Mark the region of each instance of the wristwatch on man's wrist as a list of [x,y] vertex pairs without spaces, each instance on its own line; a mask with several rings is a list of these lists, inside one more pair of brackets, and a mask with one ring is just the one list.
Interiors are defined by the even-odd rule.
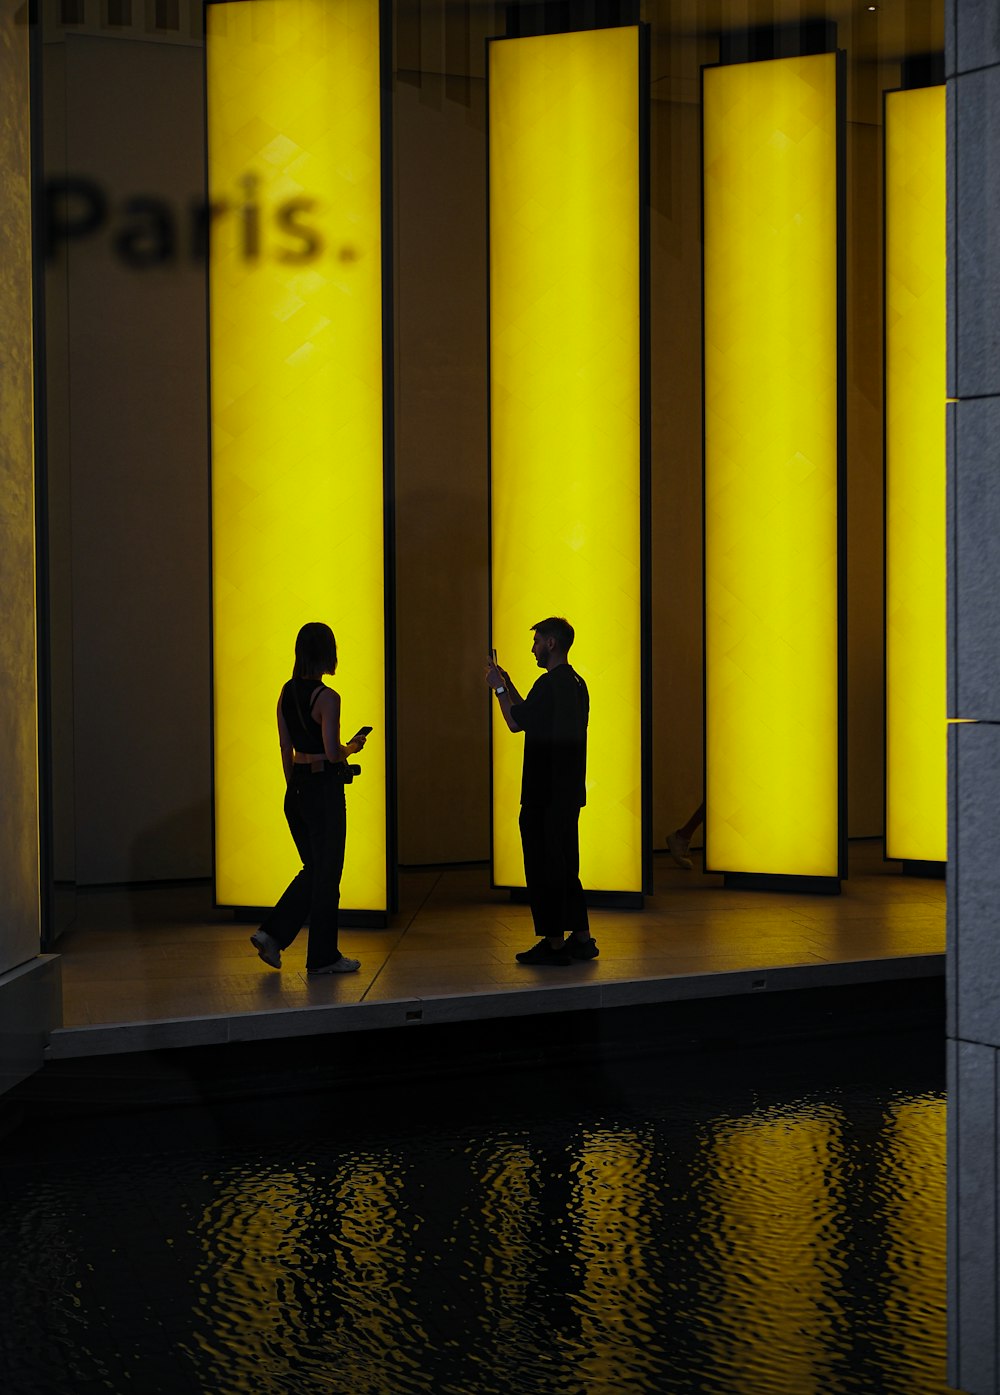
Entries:
[[494,690],[495,694],[499,697],[506,692],[506,687],[503,685],[498,685]]

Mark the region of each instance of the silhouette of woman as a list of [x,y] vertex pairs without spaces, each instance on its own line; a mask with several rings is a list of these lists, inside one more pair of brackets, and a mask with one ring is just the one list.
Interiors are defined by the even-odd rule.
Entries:
[[276,713],[285,786],[284,812],[303,867],[285,890],[274,909],[250,939],[262,960],[273,968],[281,968],[281,952],[291,944],[309,915],[309,933],[306,967],[310,975],[352,972],[360,969],[360,961],[343,956],[338,947],[338,915],[346,836],[345,761],[364,747],[366,737],[360,733],[343,746],[340,737],[341,697],[323,683],[323,676],[337,672],[337,647],[332,629],[322,622],[306,623],[296,637],[293,676],[281,689]]

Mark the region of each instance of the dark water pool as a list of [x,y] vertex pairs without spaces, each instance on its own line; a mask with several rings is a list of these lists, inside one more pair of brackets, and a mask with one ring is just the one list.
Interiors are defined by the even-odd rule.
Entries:
[[24,1127],[0,1147],[0,1388],[9,1395],[80,1391],[380,1395],[579,1395],[707,1392],[712,1395],[942,1394],[944,1382],[944,1101],[940,1040],[912,1035],[900,1039],[629,1061],[367,1089],[364,1084],[315,1095]]

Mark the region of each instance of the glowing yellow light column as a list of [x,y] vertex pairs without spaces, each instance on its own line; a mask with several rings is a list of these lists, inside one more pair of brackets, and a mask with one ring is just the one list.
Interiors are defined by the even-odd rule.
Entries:
[[707,866],[716,871],[835,878],[840,875],[839,779],[838,542],[838,58],[824,54],[711,68],[704,70],[704,343]]
[[362,759],[363,777],[348,789],[348,847],[341,894],[344,907],[379,911],[387,906],[386,700],[384,562],[380,45],[378,0],[244,0],[207,6],[208,160],[213,219],[210,264],[215,765],[216,895],[220,904],[271,905],[298,864],[282,815],[283,783],[276,742],[275,707],[280,685],[290,676],[295,635],[304,621],[325,620],[337,635],[345,739],[365,722],[376,728]]
[[[638,894],[643,891],[641,406],[640,37],[637,26],[498,41],[489,45],[489,151],[492,642],[523,693],[538,675],[530,652],[531,624],[551,614],[566,615],[578,633],[571,660],[588,684],[591,697],[587,805],[581,824],[581,876],[587,888]],[[493,877],[498,886],[524,886],[517,822],[522,746],[493,711]]]
[[885,94],[886,495],[886,856],[917,861],[947,860],[946,621],[946,524],[945,381],[946,375],[945,88],[938,86]]

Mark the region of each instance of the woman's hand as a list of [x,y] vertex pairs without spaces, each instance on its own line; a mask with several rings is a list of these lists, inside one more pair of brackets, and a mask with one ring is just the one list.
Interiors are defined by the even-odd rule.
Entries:
[[355,753],[364,743],[363,738],[359,743],[353,739],[346,744],[340,744],[340,722],[341,702],[340,695],[333,689],[325,688],[315,703],[314,713],[319,719],[323,736],[325,758],[332,763],[342,762]]

